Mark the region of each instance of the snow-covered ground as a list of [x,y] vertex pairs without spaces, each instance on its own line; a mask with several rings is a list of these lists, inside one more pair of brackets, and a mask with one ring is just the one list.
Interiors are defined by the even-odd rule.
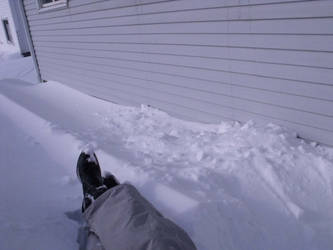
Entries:
[[77,249],[76,237],[79,225],[75,220],[81,205],[81,187],[75,176],[75,166],[80,150],[88,145],[95,148],[103,169],[114,173],[122,182],[127,181],[132,183],[166,216],[172,219],[189,233],[200,250],[244,249],[319,249],[333,249],[333,149],[298,140],[294,132],[273,124],[259,126],[250,121],[245,124],[234,122],[222,122],[216,125],[181,121],[162,112],[148,107],[125,107],[91,97],[56,82],[37,84],[31,58],[2,57],[0,52],[0,194],[2,198],[0,205],[0,249]]

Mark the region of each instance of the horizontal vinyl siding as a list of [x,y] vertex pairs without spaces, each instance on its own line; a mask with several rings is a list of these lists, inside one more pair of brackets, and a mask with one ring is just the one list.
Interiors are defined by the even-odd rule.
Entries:
[[101,98],[127,105],[149,104],[167,111],[179,117],[209,122],[217,122],[222,119],[233,119],[243,121],[254,119],[260,122],[272,121],[292,128],[298,131],[302,137],[319,141],[333,146],[333,1],[247,0],[249,1],[187,0],[164,1],[160,0],[115,0],[111,1],[91,0],[69,0],[69,8],[39,14],[34,0],[25,0],[24,3],[43,80],[57,80]]

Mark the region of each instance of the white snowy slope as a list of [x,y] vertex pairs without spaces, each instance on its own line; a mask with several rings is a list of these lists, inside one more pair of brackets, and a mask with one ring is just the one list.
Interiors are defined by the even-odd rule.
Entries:
[[76,239],[77,233],[77,223],[66,216],[66,213],[73,213],[80,205],[81,199],[80,194],[80,190],[77,185],[69,185],[65,176],[68,176],[68,171],[54,161],[37,141],[28,134],[24,133],[20,128],[1,112],[0,117],[0,173],[1,177],[0,182],[0,249],[5,250],[14,250],[25,249],[29,250],[42,249],[58,250],[62,249],[66,250],[77,249]]
[[100,100],[81,93],[56,82],[44,84],[33,84],[21,80],[33,80],[33,75],[28,69],[33,67],[31,61],[24,59],[0,60],[0,192],[7,202],[0,202],[0,249],[51,249],[40,247],[48,243],[53,247],[59,244],[56,249],[75,249],[78,224],[66,217],[64,213],[80,208],[81,188],[75,178],[74,168],[79,151],[89,143],[96,151],[103,169],[113,172],[121,181],[130,181],[166,216],[172,219],[189,233],[200,250],[244,249],[333,249],[333,149],[306,143],[296,138],[295,132],[270,124],[258,126],[252,122],[241,124],[234,122],[222,122],[218,125],[187,122],[176,119],[160,111],[146,107],[125,107]]

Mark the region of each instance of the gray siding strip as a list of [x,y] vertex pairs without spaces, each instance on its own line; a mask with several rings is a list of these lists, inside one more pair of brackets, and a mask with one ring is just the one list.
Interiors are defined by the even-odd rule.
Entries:
[[304,49],[302,50],[333,52],[333,36],[326,36],[324,40],[322,36],[306,36],[284,35],[276,35],[236,34],[230,34],[226,35],[222,34],[206,34],[202,35],[190,34],[178,34],[174,35],[166,34],[157,34],[147,35],[142,34],[130,36],[124,35],[107,35],[85,36],[83,38],[79,36],[68,36],[34,37],[34,41],[39,42],[55,42],[60,41],[71,42],[75,42],[79,43],[83,41],[93,43],[127,43],[148,44],[167,44],[213,46],[224,46],[248,48],[253,48],[280,49],[295,50]]
[[[145,59],[141,55],[130,53],[110,52],[105,54],[102,56],[88,56],[91,62],[95,62],[108,63],[108,61],[112,61],[135,62],[147,65],[148,64],[156,66],[167,66],[199,70],[218,72],[222,72],[232,74],[252,75],[298,81],[323,84],[332,85],[331,78],[333,71],[332,69],[323,69],[284,65],[272,65],[263,63],[234,61],[219,59],[202,58],[195,60],[194,59],[182,56],[164,55],[155,55],[151,54]],[[82,55],[79,53],[67,53],[47,52],[47,56],[62,57],[70,59],[75,58],[79,60]]]
[[319,0],[315,1],[251,0],[247,1],[189,0],[166,1],[158,0],[70,0],[68,9],[60,10],[39,14],[33,0],[24,0],[34,44],[43,79],[57,80],[100,98],[128,105],[148,104],[167,111],[178,117],[209,122],[217,122],[222,119],[233,119],[243,121],[254,119],[261,123],[271,121],[294,128],[305,138],[313,139],[333,146],[333,1]]
[[[262,77],[254,76],[250,77],[237,74],[230,75],[229,78],[232,77],[233,81],[232,83],[227,81],[226,74],[222,74],[217,80],[211,79],[209,77],[205,78],[199,77],[193,77],[194,72],[188,75],[181,72],[178,74],[172,74],[167,72],[147,70],[148,69],[138,69],[137,67],[121,66],[117,63],[109,64],[108,65],[96,63],[92,63],[88,61],[83,62],[82,61],[82,59],[74,61],[72,57],[64,62],[60,58],[60,63],[69,63],[71,67],[76,67],[78,61],[83,63],[79,66],[84,68],[86,70],[94,69],[103,70],[108,73],[112,67],[118,72],[127,75],[139,77],[144,77],[148,80],[159,81],[164,78],[166,82],[173,83],[178,82],[186,84],[185,82],[190,81],[191,84],[201,85],[205,88],[212,91],[218,91],[221,85],[227,85],[251,89],[255,89],[289,95],[303,96],[304,97],[327,101],[332,101],[333,98],[332,87],[330,86],[315,84],[310,84],[305,82],[283,81],[280,79],[269,79]],[[47,59],[52,59],[52,56],[48,56]],[[284,88],[284,92],[280,90]]]
[[[327,85],[303,81],[297,81],[288,79],[284,79],[279,78],[262,76],[258,75],[244,74],[237,72],[230,72],[217,70],[213,70],[202,68],[197,68],[178,65],[155,63],[140,61],[136,60],[132,60],[117,58],[101,58],[87,57],[90,58],[89,62],[93,67],[94,64],[104,66],[116,65],[126,67],[131,67],[131,64],[135,68],[145,71],[148,65],[150,65],[150,71],[154,72],[163,72],[165,66],[169,66],[168,74],[181,75],[186,76],[187,73],[190,76],[197,76],[197,78],[204,77],[203,79],[214,81],[214,80],[219,79],[223,83],[227,83],[231,84],[230,78],[235,78],[238,76],[242,79],[241,77],[245,77],[249,78],[252,77],[258,79],[259,78],[263,78],[267,81],[280,80],[281,83],[284,80],[289,82],[304,83],[299,86],[306,86],[306,84],[313,86],[324,86],[331,87],[331,85]],[[82,56],[76,55],[70,55],[65,60],[76,62],[82,62]],[[60,61],[65,56],[61,56],[50,53],[48,56],[54,58],[60,57]],[[329,98],[327,99],[331,100],[331,92],[328,92]],[[293,85],[288,88],[292,89]],[[152,68],[157,70],[152,71]],[[328,90],[332,88],[327,88]],[[113,64],[110,63],[113,61]]]
[[70,43],[58,42],[54,43],[44,42],[34,42],[41,50],[51,52],[58,51],[63,52],[65,51],[70,53],[75,51],[88,56],[92,54],[104,52],[122,52],[144,54],[163,54],[185,56],[196,58],[197,57],[221,59],[238,61],[258,62],[270,64],[279,64],[317,68],[333,69],[333,59],[332,55],[328,53],[316,52],[281,51],[253,48],[234,48],[218,47],[173,45],[157,45],[152,46],[148,44],[140,44],[140,47],[136,44],[99,44],[98,47],[93,47],[93,49],[89,43]]
[[[227,33],[234,34],[278,34],[301,35],[332,35],[332,31],[329,27],[333,20],[327,18],[312,18],[311,20],[293,19],[279,19],[277,20],[271,19],[251,20],[251,26],[249,26],[248,20],[241,20],[237,19],[233,20],[224,19],[214,20],[212,19],[199,21],[197,20],[181,20],[169,19],[164,21],[161,19],[143,22],[143,21],[138,22],[135,17],[129,18],[110,20],[105,18],[94,20],[84,20],[77,22],[73,22],[71,17],[68,17],[60,23],[42,24],[32,26],[32,30],[41,35],[52,34],[46,31],[57,31],[58,34],[69,35],[68,30],[73,30],[88,29],[87,34],[114,34],[149,33],[184,33],[223,34]],[[176,24],[181,24],[188,29],[182,30],[181,27],[177,27]],[[136,26],[141,26],[142,30],[138,30]],[[306,28],[303,24],[309,24]],[[317,30],[318,26],[322,29]],[[232,31],[229,30],[232,25]],[[160,30],[157,28],[164,28]]]
[[[137,21],[138,18],[128,18],[109,20],[107,18],[91,20],[83,20],[79,22],[70,22],[70,16],[64,18],[64,22],[45,25],[38,25],[32,26],[32,30],[37,31],[62,30],[96,28],[104,28],[129,27],[151,27],[154,31],[154,26],[159,25],[168,28],[168,27],[173,28],[172,24],[183,24],[190,27],[197,24],[199,34],[206,26],[209,33],[229,32],[228,27],[232,26],[232,30],[231,33],[273,33],[275,32],[285,34],[285,33],[298,34],[332,34],[332,30],[328,28],[332,21],[330,18],[311,18],[311,20],[307,19],[263,19],[255,20],[225,19],[213,20],[209,19],[200,21],[196,20],[164,20],[158,19],[154,22],[150,21],[150,22]],[[308,26],[304,26],[301,24],[308,24]],[[315,29],[321,27],[320,31]],[[269,30],[269,27],[277,29],[273,29]],[[251,21],[251,25],[249,25],[249,21]],[[290,27],[284,26],[288,24]],[[185,28],[182,32],[186,32]],[[213,25],[220,25],[218,26],[211,26]],[[196,32],[193,29],[192,32]]]
[[[158,57],[162,57],[171,58],[169,61],[177,62],[178,64],[173,64],[173,66],[183,67],[179,65],[179,57],[180,58],[186,58],[189,60],[193,60],[193,57],[185,55],[159,54],[150,54],[150,61],[143,61],[142,57],[146,53],[138,53],[118,51],[86,51],[84,55],[77,51],[68,51],[65,49],[61,50],[53,49],[50,51],[44,48],[40,48],[40,54],[46,53],[50,58],[63,58],[65,55],[70,60],[75,58],[80,61],[80,57],[84,57],[93,58],[92,61],[95,60],[97,64],[99,58],[111,61],[117,60],[122,61],[139,61],[143,63],[150,63],[157,64],[157,62],[154,62],[152,56]],[[231,59],[209,58],[200,57],[195,59],[206,65],[208,64],[206,60],[219,60],[223,62]],[[309,84],[305,81],[300,81],[303,85],[303,89],[309,88],[310,91],[313,91],[317,89],[319,84]],[[270,65],[270,63],[249,61],[235,60],[235,64],[239,63],[258,64],[259,66],[264,65]],[[296,74],[299,70],[301,74],[301,72],[308,69],[302,66],[298,66],[292,65],[291,68]],[[278,64],[274,65],[280,69],[291,65]],[[333,100],[333,93],[327,92],[328,100]],[[310,73],[317,73],[314,69],[309,67]],[[231,72],[230,70],[230,74],[242,74],[245,72]],[[318,98],[323,100],[322,95],[323,94],[319,94]],[[314,99],[317,92],[312,92]],[[330,73],[331,69],[324,69]],[[256,73],[255,72],[252,67],[252,73]],[[184,67],[189,66],[188,62]],[[222,66],[218,70],[222,71]],[[297,94],[299,95],[303,94],[298,92]],[[319,72],[323,72],[321,68]],[[330,83],[326,85],[331,86]],[[330,88],[324,88],[327,90]]]

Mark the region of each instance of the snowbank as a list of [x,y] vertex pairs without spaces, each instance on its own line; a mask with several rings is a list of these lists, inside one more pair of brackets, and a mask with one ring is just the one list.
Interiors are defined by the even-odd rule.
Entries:
[[[8,118],[19,130],[32,137],[48,155],[48,159],[53,161],[68,172],[62,177],[69,190],[73,190],[74,166],[80,150],[88,143],[93,143],[103,169],[113,172],[122,181],[129,181],[136,185],[143,194],[168,217],[186,229],[200,249],[213,250],[232,249],[331,249],[333,244],[333,150],[313,143],[307,143],[297,138],[295,132],[273,124],[259,126],[250,121],[244,124],[233,122],[222,122],[218,124],[206,124],[187,122],[176,119],[161,111],[144,106],[138,107],[126,107],[106,102],[86,95],[55,82],[33,86],[18,80],[0,80],[0,119]],[[76,196],[71,193],[73,201]]]

